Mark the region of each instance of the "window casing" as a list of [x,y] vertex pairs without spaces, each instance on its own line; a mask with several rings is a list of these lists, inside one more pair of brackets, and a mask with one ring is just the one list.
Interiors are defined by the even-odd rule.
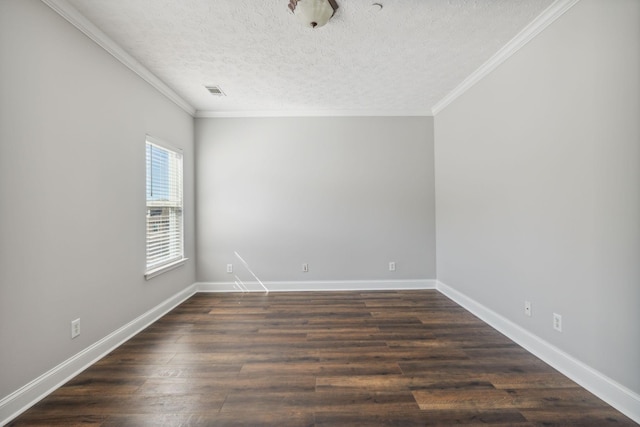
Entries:
[[157,139],[147,136],[146,145],[146,272],[145,277],[148,279],[167,270],[180,265],[184,262],[183,193],[183,162],[181,150],[171,148]]

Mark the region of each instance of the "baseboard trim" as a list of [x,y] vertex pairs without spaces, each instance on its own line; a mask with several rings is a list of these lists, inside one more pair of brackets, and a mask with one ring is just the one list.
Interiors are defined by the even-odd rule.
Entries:
[[5,425],[78,374],[154,322],[162,316],[193,295],[196,291],[196,285],[191,285],[130,322],[68,359],[14,392],[0,400],[0,427]]
[[[358,291],[391,290],[414,290],[436,289],[436,280],[425,280],[358,280],[336,281],[268,281],[263,283],[270,292],[308,292],[331,291]],[[201,282],[195,284],[197,292],[229,293],[236,292],[243,292],[234,282]],[[258,282],[244,282],[245,289],[244,292],[265,292]]]
[[[429,289],[436,289],[539,358],[635,421],[640,423],[640,395],[611,379],[467,296],[438,280],[403,280],[389,281],[383,280],[359,281],[303,281],[263,282],[271,292],[316,291],[359,291]],[[202,282],[191,285],[112,333],[0,400],[0,427],[5,425],[82,371],[138,333],[197,292],[239,292],[232,282]],[[250,292],[265,292],[257,283],[245,283]]]
[[436,289],[443,294],[521,346],[534,355],[635,421],[640,423],[640,395],[566,353],[504,317],[442,282],[436,280]]

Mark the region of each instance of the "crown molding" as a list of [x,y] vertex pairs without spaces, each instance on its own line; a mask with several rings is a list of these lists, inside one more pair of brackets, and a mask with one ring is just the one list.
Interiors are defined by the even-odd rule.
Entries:
[[345,110],[327,110],[305,111],[268,111],[264,110],[244,111],[210,111],[198,110],[193,117],[200,118],[235,118],[268,117],[428,117],[432,116],[431,111],[425,110],[416,110],[396,111],[392,110],[386,111]]
[[462,81],[459,85],[433,106],[431,113],[434,116],[444,109],[451,103],[490,73],[501,64],[524,46],[557,19],[572,7],[581,0],[556,0],[536,18],[488,60],[469,76]]
[[110,54],[131,70],[190,115],[193,116],[196,112],[195,108],[188,103],[144,66],[125,51],[109,37],[86,18],[65,0],[40,0],[74,26]]
[[197,110],[138,61],[125,51],[109,37],[86,18],[65,0],[40,0],[74,26],[110,54],[190,115],[197,118],[272,117],[363,117],[434,116],[491,72],[577,3],[580,0],[557,0],[495,54],[429,110],[385,111],[332,110],[310,111],[208,111]]

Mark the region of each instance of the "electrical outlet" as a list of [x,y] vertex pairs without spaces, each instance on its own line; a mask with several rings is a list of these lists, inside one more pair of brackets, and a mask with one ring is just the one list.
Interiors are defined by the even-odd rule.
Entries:
[[562,317],[560,314],[554,313],[553,314],[553,328],[559,332],[562,332]]
[[396,263],[394,262],[389,262],[389,271],[396,271]]
[[226,272],[229,273],[233,273],[233,264],[227,264],[226,268]]
[[524,311],[526,316],[531,317],[532,315],[532,311],[531,302],[529,301],[525,301],[524,306]]
[[80,335],[80,318],[76,319],[71,322],[71,337],[72,339],[75,338]]
[[309,271],[309,267],[308,263],[303,263],[302,266],[302,270],[303,272],[307,272]]

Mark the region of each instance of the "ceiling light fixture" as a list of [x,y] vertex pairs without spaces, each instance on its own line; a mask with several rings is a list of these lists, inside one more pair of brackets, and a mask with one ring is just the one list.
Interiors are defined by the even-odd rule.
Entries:
[[332,18],[339,6],[335,0],[290,0],[288,7],[305,25],[314,28],[323,26]]

